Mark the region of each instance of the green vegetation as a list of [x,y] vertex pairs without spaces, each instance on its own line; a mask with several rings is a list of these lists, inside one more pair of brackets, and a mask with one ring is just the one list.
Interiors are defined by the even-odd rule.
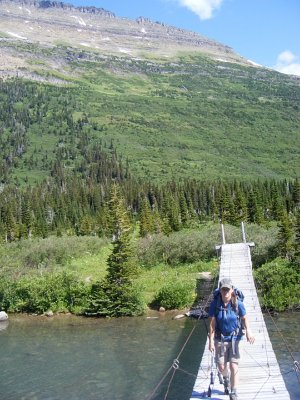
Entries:
[[191,305],[195,297],[191,295],[191,292],[194,287],[191,282],[188,286],[188,284],[180,283],[173,284],[175,283],[169,283],[161,288],[155,297],[153,301],[153,305],[160,306],[166,309],[182,309]]
[[113,185],[112,190],[110,204],[110,219],[113,238],[113,249],[107,260],[108,265],[106,278],[92,285],[91,291],[90,302],[85,312],[87,315],[98,316],[107,316],[138,315],[143,313],[143,301],[141,296],[134,286],[134,281],[138,273],[138,267],[135,258],[132,241],[132,229],[126,209],[125,202],[117,185]]
[[[1,267],[0,286],[0,308],[13,312],[45,313],[49,310],[56,312],[69,312],[80,314],[117,316],[122,315],[134,315],[142,313],[146,307],[184,308],[191,306],[195,298],[196,280],[200,272],[208,271],[216,276],[218,272],[218,262],[214,248],[221,241],[219,224],[205,224],[199,229],[191,229],[173,233],[166,237],[155,234],[146,243],[145,238],[136,238],[132,243],[137,260],[138,272],[126,283],[119,285],[111,278],[115,275],[109,267],[113,254],[117,255],[115,244],[115,253],[108,240],[92,236],[70,237],[65,236],[42,239],[29,239],[0,245],[0,263]],[[297,307],[299,303],[299,271],[295,259],[290,261],[277,258],[272,250],[278,243],[279,227],[274,225],[268,226],[247,225],[248,239],[258,244],[253,251],[253,258],[255,270],[255,276],[263,306],[277,310]],[[178,243],[182,241],[182,248],[194,242],[196,247],[204,239],[205,245],[197,251],[192,252],[188,259],[183,260],[177,249]],[[227,243],[240,241],[240,229],[226,224]],[[161,262],[162,247],[161,243],[164,239],[163,248],[168,250],[171,257]],[[147,247],[152,257],[148,257]]]
[[[219,222],[226,224],[227,242],[240,241],[239,222],[249,223],[248,240],[257,242],[252,257],[261,283],[272,269],[281,276],[289,275],[287,290],[293,293],[299,283],[299,249],[300,165],[299,160],[300,86],[297,79],[263,69],[213,61],[197,54],[182,54],[172,60],[123,58],[63,47],[44,49],[41,55],[36,44],[11,42],[11,46],[27,55],[38,74],[56,85],[15,79],[0,81],[0,283],[0,306],[9,311],[42,313],[49,309],[105,316],[133,315],[141,313],[146,305],[163,305],[167,308],[184,307],[192,302],[195,279],[198,272],[206,269],[216,273],[215,244],[219,243]],[[261,285],[264,305],[277,309],[297,306],[294,297],[285,293],[285,300],[275,301],[273,291]],[[47,59],[57,53],[60,59],[67,60],[62,72],[47,70]]]
[[299,268],[296,269],[294,265],[289,261],[278,258],[269,263],[267,263],[257,270],[254,275],[258,286],[262,306],[275,310],[282,311],[292,308],[294,306],[300,306],[300,301],[299,297],[300,289],[300,272]]
[[[137,60],[108,56],[104,58],[84,51],[80,52],[62,47],[50,50],[58,52],[61,58],[64,53],[69,62],[70,76],[52,74],[54,80],[69,81],[72,74],[72,84],[57,86],[28,82],[18,79],[0,83],[1,142],[0,153],[3,164],[2,181],[22,184],[38,182],[50,175],[54,162],[62,162],[69,171],[78,168],[82,160],[85,146],[101,142],[106,149],[113,142],[115,148],[124,160],[129,159],[131,173],[138,177],[153,179],[158,182],[182,178],[213,179],[217,177],[226,178],[251,179],[259,177],[279,179],[299,177],[299,109],[300,87],[298,81],[278,73],[261,69],[230,64],[215,63],[203,56],[192,55],[180,57],[169,62],[157,60]],[[37,51],[28,47],[26,51],[33,52]]]

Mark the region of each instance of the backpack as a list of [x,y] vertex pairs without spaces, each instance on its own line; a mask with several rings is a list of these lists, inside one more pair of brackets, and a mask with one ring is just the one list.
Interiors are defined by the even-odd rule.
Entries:
[[[217,299],[216,306],[214,313],[215,317],[217,317],[218,313],[221,308],[221,296],[220,289],[218,288],[214,290],[213,295],[213,300]],[[243,328],[240,316],[239,317],[239,313],[238,306],[236,310],[235,309],[236,314],[238,327],[235,332],[230,333],[233,335],[243,335]],[[237,288],[234,288],[234,292],[236,297],[238,301],[239,299],[242,303],[244,300],[244,295],[242,291]],[[216,332],[218,336],[222,336],[221,332],[219,331]]]

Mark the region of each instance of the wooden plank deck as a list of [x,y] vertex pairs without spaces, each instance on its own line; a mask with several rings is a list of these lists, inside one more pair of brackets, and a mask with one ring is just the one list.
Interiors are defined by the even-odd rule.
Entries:
[[[251,257],[249,244],[245,243],[238,243],[236,244],[222,244],[221,249],[220,278],[229,277],[232,279],[234,285],[243,291],[245,297],[244,301],[247,313],[255,339],[255,343],[251,346],[245,339],[241,345],[241,360],[239,366],[239,373],[240,381],[238,387],[238,400],[265,400],[269,399],[276,400],[285,400],[290,398],[280,371],[269,337],[261,310],[256,291],[253,278]],[[211,354],[208,349],[208,339],[206,345],[192,394],[191,399],[199,399],[207,397],[207,391],[210,383],[211,365]],[[215,374],[214,384],[211,399],[214,400],[228,400],[229,396],[224,394],[224,387],[219,382],[217,375]]]

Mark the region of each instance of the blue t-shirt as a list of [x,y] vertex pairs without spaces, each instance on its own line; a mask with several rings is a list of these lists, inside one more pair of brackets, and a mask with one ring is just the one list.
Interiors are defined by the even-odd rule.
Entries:
[[[216,317],[216,336],[218,336],[218,332],[221,332],[225,337],[229,337],[231,334],[239,329],[239,326],[237,318],[237,314],[234,307],[233,307],[231,301],[225,309],[222,299],[218,305],[218,299],[215,299],[210,303],[209,314],[210,317]],[[238,300],[238,313],[239,319],[246,315],[246,310],[244,304]],[[218,310],[215,309],[218,308]]]

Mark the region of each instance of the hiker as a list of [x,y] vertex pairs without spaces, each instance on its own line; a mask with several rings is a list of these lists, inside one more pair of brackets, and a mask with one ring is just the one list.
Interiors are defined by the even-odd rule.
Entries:
[[[250,328],[244,304],[238,296],[237,292],[234,288],[232,281],[228,278],[223,278],[219,284],[219,290],[217,290],[213,300],[210,305],[209,314],[211,318],[209,330],[209,350],[215,353],[216,362],[218,367],[220,383],[224,383],[225,394],[230,394],[230,400],[237,400],[238,372],[238,363],[240,358],[239,345],[243,335],[243,330],[245,331],[247,340],[249,343],[253,344],[255,340]],[[229,392],[229,369],[230,371],[230,382],[231,392]]]

